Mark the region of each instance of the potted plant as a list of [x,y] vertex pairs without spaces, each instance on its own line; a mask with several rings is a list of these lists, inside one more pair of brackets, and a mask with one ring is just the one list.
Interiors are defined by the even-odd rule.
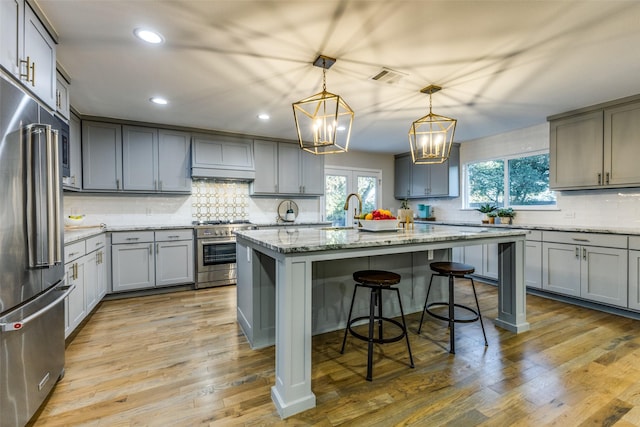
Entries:
[[489,223],[490,221],[488,214],[495,211],[498,207],[487,202],[487,204],[481,205],[476,209],[475,210],[480,212],[484,214],[484,218],[482,220],[483,223]]
[[497,216],[497,212],[493,211],[486,214],[488,219],[488,223],[490,224],[494,224]]
[[413,222],[413,211],[410,207],[408,203],[408,199],[403,199],[405,200],[402,200],[400,209],[398,211],[397,217],[399,222],[402,223],[408,223]]
[[503,224],[512,224],[513,222],[513,218],[515,217],[516,213],[512,208],[500,208],[502,209],[498,209],[497,214],[498,218],[500,218],[500,223]]

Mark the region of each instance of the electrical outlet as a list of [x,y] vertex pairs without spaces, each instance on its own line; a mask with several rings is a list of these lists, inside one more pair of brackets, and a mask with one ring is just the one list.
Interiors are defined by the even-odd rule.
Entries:
[[428,250],[428,260],[433,260],[434,258],[434,251],[432,250]]
[[575,219],[575,211],[565,211],[564,214],[564,218],[569,219]]

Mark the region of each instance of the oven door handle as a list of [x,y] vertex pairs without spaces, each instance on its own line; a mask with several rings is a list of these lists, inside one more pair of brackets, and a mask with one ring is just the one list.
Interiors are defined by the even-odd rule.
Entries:
[[222,244],[227,244],[236,243],[235,239],[215,240],[208,239],[208,240],[203,239],[199,239],[198,242],[199,243],[203,245]]

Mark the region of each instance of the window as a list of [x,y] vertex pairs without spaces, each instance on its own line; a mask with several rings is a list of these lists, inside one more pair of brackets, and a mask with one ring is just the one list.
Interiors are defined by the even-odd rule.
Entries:
[[516,207],[555,206],[556,202],[555,194],[549,190],[549,153],[544,153],[520,157],[496,159],[477,162],[467,164],[466,171],[466,208],[476,208],[482,204],[490,203],[499,207]]
[[[344,208],[345,201],[348,194],[355,192],[361,196],[363,205],[363,211],[368,212],[374,210],[379,204],[379,196],[378,185],[380,181],[380,171],[362,171],[349,169],[327,168],[325,171],[325,186],[324,207],[325,217],[327,221],[331,221],[334,226],[351,226],[353,223],[352,215],[348,215]],[[357,208],[357,199],[351,198],[349,206],[349,211],[354,213],[354,208]]]

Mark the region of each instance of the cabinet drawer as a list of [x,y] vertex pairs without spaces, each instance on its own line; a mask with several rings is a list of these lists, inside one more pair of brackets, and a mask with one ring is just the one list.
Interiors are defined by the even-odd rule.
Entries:
[[85,255],[85,240],[69,244],[64,246],[64,262],[67,263],[73,261],[78,258]]
[[106,243],[105,234],[100,235],[89,238],[85,241],[86,245],[86,253],[90,253],[104,247]]
[[167,241],[188,240],[192,240],[193,236],[193,229],[186,229],[182,230],[171,230],[155,231],[155,240],[158,242]]
[[538,230],[520,229],[517,230],[520,231],[524,231],[526,234],[526,240],[529,241],[542,241],[542,231]]
[[566,243],[570,244],[590,246],[596,246],[627,249],[628,243],[628,238],[624,235],[616,235],[592,233],[566,232],[544,231],[543,234],[543,241],[548,242]]
[[634,250],[640,250],[640,236],[629,236],[629,249]]
[[141,231],[139,232],[120,232],[112,234],[112,244],[126,244],[139,243],[154,242],[154,231]]

